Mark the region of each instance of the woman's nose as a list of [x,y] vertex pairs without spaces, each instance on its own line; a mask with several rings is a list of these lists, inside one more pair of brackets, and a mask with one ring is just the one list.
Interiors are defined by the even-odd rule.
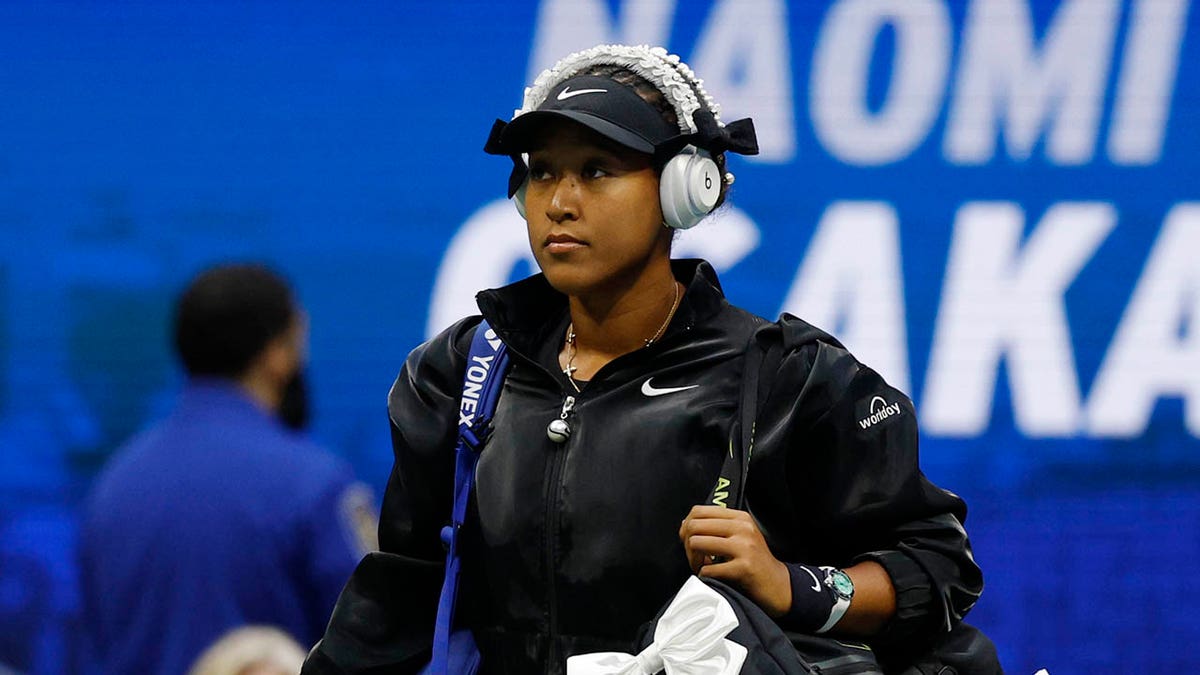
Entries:
[[573,176],[565,176],[556,181],[546,212],[547,217],[554,222],[562,222],[566,220],[576,220],[579,215],[579,181]]

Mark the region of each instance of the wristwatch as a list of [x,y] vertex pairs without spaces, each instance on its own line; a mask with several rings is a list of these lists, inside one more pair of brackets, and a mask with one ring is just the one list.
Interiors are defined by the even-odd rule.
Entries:
[[821,634],[831,630],[843,616],[849,607],[854,594],[854,584],[850,577],[843,570],[833,567],[825,566],[820,568],[825,573],[824,580],[824,585],[833,592],[835,603],[827,620],[824,625],[817,629],[816,633]]

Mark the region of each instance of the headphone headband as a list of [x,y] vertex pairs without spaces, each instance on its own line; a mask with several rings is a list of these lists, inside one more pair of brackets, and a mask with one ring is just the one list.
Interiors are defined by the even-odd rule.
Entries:
[[555,86],[594,65],[613,65],[627,68],[645,79],[662,93],[675,110],[680,132],[684,134],[696,133],[697,129],[692,116],[701,109],[710,110],[719,124],[719,107],[703,88],[702,82],[679,56],[669,53],[661,47],[617,45],[599,45],[566,56],[549,69],[542,71],[531,86],[526,88],[522,108],[514,112],[514,118],[537,109],[545,100]]

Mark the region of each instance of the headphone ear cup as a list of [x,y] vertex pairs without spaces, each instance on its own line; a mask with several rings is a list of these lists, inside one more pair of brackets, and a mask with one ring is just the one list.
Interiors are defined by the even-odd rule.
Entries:
[[667,162],[660,175],[660,200],[665,224],[676,229],[689,229],[714,209],[719,197],[721,187],[719,170],[708,152],[693,146],[688,146]]
[[[512,199],[515,206],[522,219],[528,221],[525,203],[527,188],[529,184],[529,155],[526,153],[521,153],[518,164],[514,171],[524,168],[524,178],[518,189],[513,195]],[[518,162],[517,157],[513,156],[514,162]]]
[[526,179],[514,194],[512,199],[515,207],[523,220],[528,220],[526,213],[525,201],[528,184],[528,179]]

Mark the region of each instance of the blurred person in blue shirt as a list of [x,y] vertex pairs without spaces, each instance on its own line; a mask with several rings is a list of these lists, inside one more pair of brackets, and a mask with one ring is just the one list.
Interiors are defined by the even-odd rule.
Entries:
[[318,640],[341,588],[363,554],[374,547],[376,505],[368,488],[354,480],[350,464],[309,442],[300,433],[308,418],[303,375],[307,349],[307,320],[287,284],[269,269],[251,265],[226,265],[201,273],[182,294],[174,319],[174,343],[189,378],[178,404],[166,419],[137,435],[120,448],[97,480],[85,506],[81,534],[81,568],[87,640],[100,673],[182,674],[205,648],[229,630],[249,623],[280,626],[304,645]]

